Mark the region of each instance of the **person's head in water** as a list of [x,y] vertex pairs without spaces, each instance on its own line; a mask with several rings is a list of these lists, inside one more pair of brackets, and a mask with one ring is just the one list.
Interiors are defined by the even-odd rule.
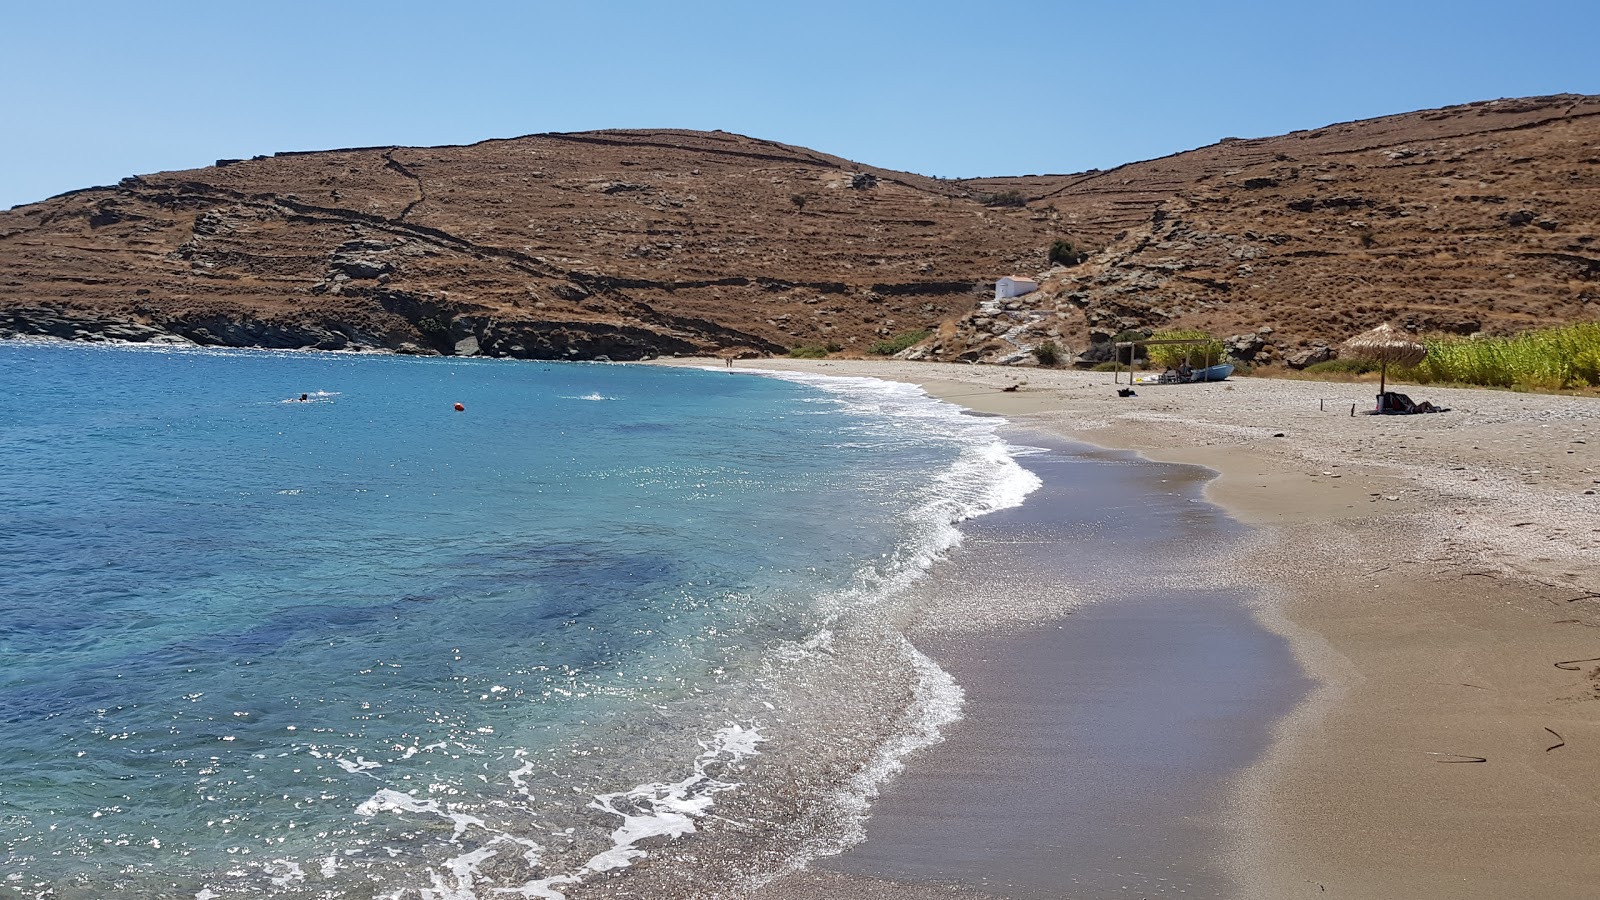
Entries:
[[299,396],[298,400],[303,402],[309,399],[307,393],[303,393]]

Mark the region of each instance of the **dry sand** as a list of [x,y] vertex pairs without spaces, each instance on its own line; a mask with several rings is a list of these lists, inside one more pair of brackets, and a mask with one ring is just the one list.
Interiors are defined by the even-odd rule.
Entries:
[[1243,550],[1224,562],[1264,588],[1257,618],[1287,639],[1316,688],[1276,727],[1269,750],[1233,782],[1226,816],[1238,838],[1222,856],[1242,897],[1591,898],[1600,895],[1600,425],[1600,400],[1475,390],[1404,387],[1414,397],[1452,408],[1446,414],[1403,417],[1351,416],[1351,406],[1369,407],[1375,386],[1242,378],[1214,385],[1140,386],[1135,397],[1118,397],[1108,374],[878,361],[758,360],[737,365],[917,382],[934,395],[1068,438],[1217,470],[1206,495],[1252,528]]

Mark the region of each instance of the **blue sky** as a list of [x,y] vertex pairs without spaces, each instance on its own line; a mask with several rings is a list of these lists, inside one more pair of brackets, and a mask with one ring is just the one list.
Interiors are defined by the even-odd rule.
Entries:
[[1139,0],[876,3],[654,2],[299,2],[8,2],[0,21],[0,53],[7,84],[0,113],[0,209],[133,174],[208,165],[217,158],[350,146],[464,143],[537,132],[620,127],[717,128],[800,145],[875,165],[949,177],[1079,171],[1174,153],[1230,136],[1249,137],[1473,100],[1565,92],[1600,94],[1600,4],[1592,0],[1294,3]]

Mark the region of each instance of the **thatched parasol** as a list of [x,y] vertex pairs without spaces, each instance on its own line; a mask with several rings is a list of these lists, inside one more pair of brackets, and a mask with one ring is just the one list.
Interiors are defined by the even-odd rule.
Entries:
[[1343,342],[1342,349],[1351,355],[1380,363],[1380,393],[1386,392],[1386,368],[1391,363],[1410,366],[1421,362],[1426,354],[1426,348],[1389,324],[1385,323]]

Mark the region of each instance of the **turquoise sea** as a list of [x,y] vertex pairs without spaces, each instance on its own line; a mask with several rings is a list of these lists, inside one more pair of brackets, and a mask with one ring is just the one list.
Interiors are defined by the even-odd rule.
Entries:
[[1038,484],[998,433],[999,420],[968,416],[907,386],[874,381],[658,367],[4,342],[0,347],[0,869],[0,897],[569,897],[727,835],[784,849],[740,852],[755,877],[850,838],[850,818],[897,755],[932,739],[960,704],[959,689],[897,634],[895,598],[960,538],[960,521],[1018,503]]

